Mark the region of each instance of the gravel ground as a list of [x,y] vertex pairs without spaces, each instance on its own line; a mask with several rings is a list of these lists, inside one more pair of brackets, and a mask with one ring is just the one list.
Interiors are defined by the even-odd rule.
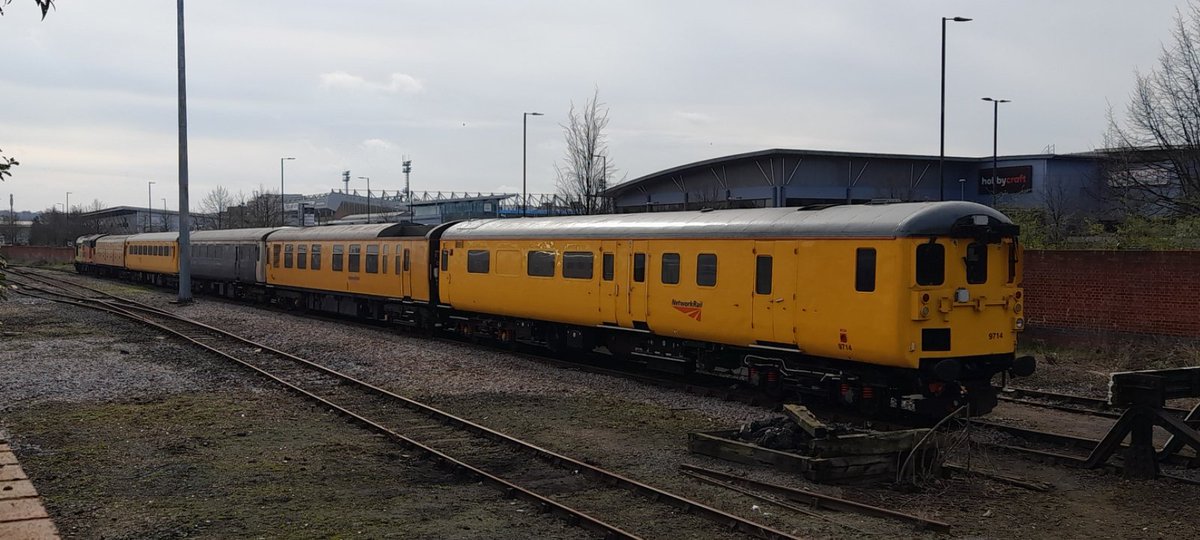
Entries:
[[[1124,482],[1093,473],[1073,471],[973,452],[973,462],[1014,475],[1056,483],[1058,492],[1036,494],[982,480],[964,479],[936,482],[920,493],[905,494],[875,486],[815,486],[795,477],[763,469],[746,469],[688,454],[685,435],[690,431],[726,428],[765,414],[762,409],[695,396],[612,377],[550,367],[512,355],[355,325],[296,317],[253,307],[205,299],[185,308],[169,304],[172,295],[110,283],[106,287],[214,325],[237,329],[242,335],[350,372],[366,380],[431,403],[522,438],[758,520],[781,529],[812,537],[859,537],[862,531],[889,536],[912,537],[921,534],[904,525],[842,513],[834,515],[839,524],[811,519],[679,476],[679,463],[695,463],[915,513],[953,523],[955,534],[977,537],[1063,538],[1185,537],[1200,526],[1189,507],[1197,492],[1193,487]],[[1100,373],[1108,365],[1078,356],[1069,358],[1061,351],[1029,385],[1094,394],[1098,386],[1090,379],[1081,383],[1080,373]]]

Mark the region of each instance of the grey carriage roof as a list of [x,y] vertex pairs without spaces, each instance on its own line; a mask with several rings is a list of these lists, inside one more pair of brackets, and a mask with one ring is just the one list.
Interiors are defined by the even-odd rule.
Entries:
[[254,228],[196,231],[191,233],[189,240],[194,243],[219,243],[242,242],[257,242],[261,241],[269,234],[283,228],[272,228]]
[[965,216],[986,215],[991,223],[1012,224],[1011,220],[992,208],[972,202],[951,201],[946,202],[900,203],[832,206],[819,209],[791,208],[746,209],[511,219],[471,220],[449,227],[441,238],[448,240],[455,239],[610,238],[734,238],[757,237],[894,237],[944,235],[949,233],[953,225]]
[[132,235],[104,235],[96,240],[97,245],[101,244],[116,243],[124,244],[125,242]]
[[145,233],[132,235],[127,238],[127,242],[174,242],[178,240],[178,232],[160,232],[156,233]]
[[302,228],[290,228],[278,230],[268,236],[268,241],[300,241],[323,240],[366,240],[389,237],[423,236],[427,233],[429,228],[425,226],[406,224],[360,224],[356,225],[338,225]]

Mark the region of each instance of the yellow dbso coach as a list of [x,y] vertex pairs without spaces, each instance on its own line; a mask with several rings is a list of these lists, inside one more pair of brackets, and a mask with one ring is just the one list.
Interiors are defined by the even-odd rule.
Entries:
[[1016,333],[1023,329],[1020,250],[1016,226],[998,211],[970,202],[944,202],[660,213],[462,222],[433,231],[439,245],[438,303],[466,315],[453,323],[458,331],[503,340],[533,341],[555,348],[605,348],[612,354],[674,372],[702,371],[748,379],[773,391],[820,393],[871,411],[890,406],[914,407],[927,414],[941,414],[966,403],[976,415],[991,411],[996,399],[990,381],[996,373],[1032,374],[1033,358],[1015,359]]
[[[673,373],[708,373],[745,380],[778,394],[818,394],[870,411],[903,406],[935,417],[966,404],[975,415],[989,412],[997,402],[991,379],[1004,371],[1020,377],[1034,372],[1032,357],[1015,358],[1016,333],[1023,329],[1020,250],[1017,227],[1000,212],[972,202],[939,202],[483,220],[448,223],[434,228],[393,224],[193,232],[189,253],[196,290],[305,309],[328,311],[510,343],[518,342],[562,350],[598,351]],[[175,233],[81,238],[77,269],[169,285],[177,282],[179,256]]]

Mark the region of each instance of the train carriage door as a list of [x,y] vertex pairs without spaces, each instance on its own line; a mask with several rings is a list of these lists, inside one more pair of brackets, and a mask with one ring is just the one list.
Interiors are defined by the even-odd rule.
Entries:
[[630,246],[628,258],[629,270],[626,275],[626,287],[629,297],[627,305],[627,312],[631,327],[636,328],[647,329],[649,281],[648,271],[651,263],[647,240],[629,242]]
[[398,245],[399,249],[396,255],[396,269],[401,275],[401,285],[404,298],[410,298],[413,296],[412,279],[412,252],[418,243],[412,242],[404,242]]
[[796,290],[798,278],[798,266],[797,243],[793,241],[755,241],[754,255],[753,312],[752,319],[753,335],[757,341],[776,345],[796,343],[795,329],[797,317],[796,310]]
[[766,241],[756,242],[752,253],[754,273],[753,282],[749,284],[752,300],[753,309],[752,318],[752,327],[754,339],[759,342],[775,342],[774,331],[775,327],[773,311],[775,295],[774,284],[775,263],[774,258],[774,243]]
[[598,282],[599,292],[599,314],[602,323],[618,323],[617,312],[620,301],[620,285],[617,279],[616,267],[617,257],[617,241],[606,240],[601,242],[601,252],[600,256],[601,266],[600,278]]

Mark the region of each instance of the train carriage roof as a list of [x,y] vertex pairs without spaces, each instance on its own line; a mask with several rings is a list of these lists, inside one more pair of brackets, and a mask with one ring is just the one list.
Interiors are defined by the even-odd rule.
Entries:
[[263,240],[270,233],[281,230],[285,230],[285,228],[273,227],[265,227],[263,228],[251,228],[195,231],[190,234],[189,241],[193,243],[223,243],[246,242],[258,242]]
[[421,225],[392,223],[390,224],[373,224],[339,225],[299,228],[291,228],[281,229],[270,234],[266,240],[273,242],[280,241],[299,241],[342,240],[346,241],[375,239],[379,238],[423,236],[428,232],[429,227]]
[[130,238],[130,235],[104,235],[95,241],[97,245],[102,244],[108,244],[117,243],[124,244],[127,239]]
[[94,246],[94,242],[98,239],[107,235],[103,234],[91,234],[78,237],[76,241],[76,245],[80,245],[85,244],[91,242],[91,246]]
[[144,233],[132,235],[127,238],[127,242],[176,242],[178,239],[178,232],[160,232],[156,233]]
[[972,202],[950,201],[944,202],[900,203],[849,205],[815,208],[768,208],[557,217],[545,218],[475,220],[458,223],[448,228],[442,236],[442,240],[481,239],[553,239],[640,238],[690,238],[887,237],[938,236],[952,235],[962,225],[982,225],[976,219],[993,228],[998,225],[1015,235],[1015,227],[1010,219],[992,208]]

